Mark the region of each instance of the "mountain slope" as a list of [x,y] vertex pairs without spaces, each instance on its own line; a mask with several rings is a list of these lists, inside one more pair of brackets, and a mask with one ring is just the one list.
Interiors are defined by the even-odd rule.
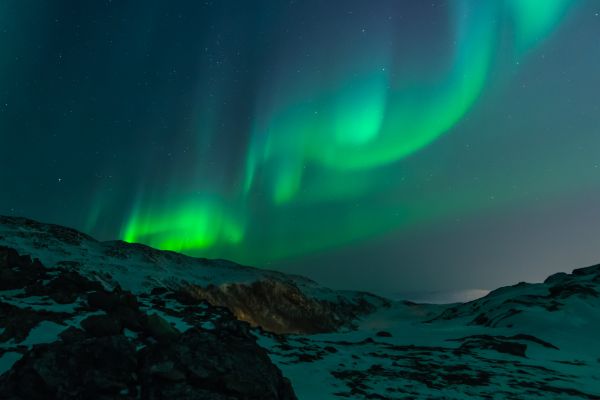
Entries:
[[423,399],[600,399],[600,265],[574,270],[572,274],[560,273],[550,276],[544,283],[530,284],[523,283],[494,290],[483,298],[463,304],[433,305],[398,302],[386,309],[381,309],[362,319],[355,330],[348,332],[279,338],[263,337],[259,343],[270,349],[273,360],[293,382],[304,382],[295,388],[300,399],[356,398]]
[[[101,283],[64,268],[48,268],[38,261],[18,254],[14,249],[0,247],[0,374],[0,398],[15,400],[38,399],[215,399],[292,400],[296,398],[289,382],[272,363],[264,349],[258,346],[246,323],[238,321],[227,311],[199,302],[193,306],[174,303],[166,308],[167,298],[178,297],[166,289],[140,296],[118,289],[107,291]],[[174,314],[182,318],[172,325]]]
[[[515,285],[494,290],[481,299],[461,304],[439,305],[393,302],[364,293],[332,291],[305,278],[240,266],[227,261],[198,259],[121,242],[100,242],[71,229],[18,218],[0,217],[0,244],[11,248],[0,248],[0,374],[0,393],[9,398],[67,398],[95,398],[80,391],[89,386],[102,398],[279,399],[297,398],[311,400],[344,398],[359,399],[600,399],[600,265],[552,275],[544,283]],[[41,258],[39,262],[13,251]]]
[[365,293],[335,291],[325,288],[306,278],[238,265],[230,261],[195,258],[173,252],[156,250],[147,246],[119,241],[100,242],[78,231],[53,224],[45,224],[23,218],[0,216],[0,244],[15,249],[19,252],[41,260],[45,265],[62,267],[76,271],[86,277],[102,282],[107,287],[120,287],[138,294],[161,286],[176,289],[184,296],[208,301],[213,305],[227,307],[240,319],[277,333],[308,333],[334,331],[361,315],[366,314],[387,303],[385,299]]

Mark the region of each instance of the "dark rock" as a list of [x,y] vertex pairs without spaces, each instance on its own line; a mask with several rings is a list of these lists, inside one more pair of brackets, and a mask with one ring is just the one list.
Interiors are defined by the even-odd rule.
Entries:
[[335,302],[314,299],[305,295],[293,282],[282,281],[271,279],[265,279],[249,284],[231,284],[220,286],[211,285],[204,287],[190,285],[177,293],[177,300],[183,304],[193,304],[204,300],[214,306],[226,307],[239,319],[274,333],[316,333],[333,331],[362,315],[372,312],[376,308],[375,303],[386,306],[385,300],[372,295],[357,295],[353,301],[348,301],[341,297]]
[[15,267],[17,267],[20,262],[20,258],[18,252],[14,249],[3,246],[0,246],[0,269],[9,269]]
[[151,303],[156,307],[165,307],[166,305],[166,304],[165,300],[158,298],[154,298],[156,299],[152,299]]
[[159,296],[168,292],[168,289],[163,287],[156,287],[151,290],[150,294],[154,296]]
[[120,294],[120,304],[125,307],[135,310],[139,310],[139,303],[137,298],[135,295],[128,291],[122,291]]
[[73,271],[65,271],[60,274],[49,282],[46,286],[49,291],[63,291],[77,293],[84,293],[95,290],[101,290],[102,286],[99,282],[93,281],[84,277],[78,273]]
[[559,298],[563,299],[567,298],[571,296],[578,295],[584,297],[598,297],[599,293],[593,288],[582,284],[574,283],[566,283],[564,284],[556,285],[549,288],[550,296],[552,298]]
[[68,343],[70,342],[74,342],[86,338],[86,334],[83,330],[73,327],[69,327],[59,334],[59,338],[63,341]]
[[194,305],[198,305],[202,303],[202,297],[195,295],[195,293],[187,288],[182,288],[184,289],[177,290],[168,294],[166,297],[175,300],[181,304],[189,306]]
[[544,280],[544,283],[549,284],[547,283],[552,283],[561,282],[567,279],[568,279],[569,275],[568,274],[563,272],[559,272],[549,276]]
[[123,335],[97,338],[87,338],[70,342],[59,341],[52,344],[38,345],[24,355],[0,381],[0,393],[10,399],[41,399],[101,399],[134,398],[137,362],[135,354],[135,348]]
[[600,264],[591,266],[587,267],[579,268],[573,270],[572,273],[575,276],[582,276],[587,275],[600,274]]
[[[247,337],[231,335],[226,331],[210,333],[197,328],[192,328],[182,334],[178,341],[168,346],[158,344],[149,346],[141,352],[140,365],[140,378],[142,385],[142,398],[161,399],[176,395],[181,398],[216,399],[238,399],[258,400],[295,399],[290,383],[271,362],[266,352]],[[184,393],[196,393],[196,397],[186,397]],[[198,388],[204,392],[205,398],[199,395]],[[182,381],[184,375],[186,380]]]
[[327,346],[322,349],[330,353],[337,353],[338,351],[335,347],[331,346]]
[[28,256],[20,256],[17,251],[11,248],[0,246],[0,290],[4,290],[21,289],[38,281],[44,278],[46,274],[44,266],[40,263],[38,259],[33,260]]
[[123,327],[135,332],[139,332],[143,330],[145,315],[138,309],[128,307],[123,305],[120,305],[115,309],[109,313],[112,317],[120,321]]
[[68,304],[74,302],[79,297],[92,290],[101,290],[103,286],[99,283],[86,278],[74,271],[62,271],[47,283],[38,282],[27,287],[26,293],[30,295],[48,296],[56,302],[60,304]]
[[88,317],[81,322],[81,327],[89,334],[96,337],[109,336],[117,335],[121,333],[123,329],[120,321],[109,315],[93,315]]
[[119,291],[109,292],[103,290],[88,293],[87,301],[90,308],[103,310],[107,312],[115,319],[121,322],[124,328],[139,332],[143,329],[143,323],[144,315],[139,309],[139,304],[137,298],[132,293]]
[[157,340],[161,342],[170,342],[176,340],[180,336],[180,332],[168,322],[157,314],[150,314],[146,319],[144,328],[149,334]]
[[172,382],[181,382],[186,380],[186,376],[185,373],[178,369],[173,361],[166,361],[160,362],[150,365],[149,370],[149,374],[156,378]]
[[87,295],[87,301],[89,306],[93,309],[100,309],[106,311],[110,311],[114,309],[118,306],[120,302],[120,298],[118,294],[112,292],[108,292],[104,290],[101,290],[92,292]]
[[[247,323],[236,321],[228,313],[215,323],[216,329],[208,331],[195,327],[182,334],[156,313],[147,317],[135,308],[136,303],[127,299],[106,314],[88,316],[81,323],[83,330],[72,327],[65,329],[54,343],[35,346],[31,349],[13,348],[25,356],[0,378],[0,397],[13,400],[46,399],[74,400],[144,399],[253,400],[296,400],[290,383],[271,361],[265,350],[257,345]],[[131,312],[134,318],[140,318],[144,331],[157,340],[146,340],[143,335],[131,340],[121,333],[123,315]],[[7,305],[3,314],[26,321],[37,321],[35,312]],[[136,345],[146,345],[136,352]]]
[[72,316],[66,313],[59,313],[42,310],[36,310],[29,308],[22,308],[6,303],[0,302],[0,328],[5,328],[0,337],[0,342],[5,342],[12,339],[17,343],[19,343],[26,339],[30,331],[42,321],[51,321],[60,324],[66,319]]
[[376,336],[381,337],[392,337],[392,334],[390,332],[384,331],[380,331],[376,333]]
[[509,354],[525,358],[526,354],[527,345],[518,342],[503,340],[499,338],[486,335],[478,335],[463,339],[465,341],[460,345],[460,350],[471,350],[475,349],[492,350],[500,353]]

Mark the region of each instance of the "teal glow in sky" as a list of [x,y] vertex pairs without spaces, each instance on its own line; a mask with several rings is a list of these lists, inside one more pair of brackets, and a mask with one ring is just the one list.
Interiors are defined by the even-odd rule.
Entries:
[[[449,228],[467,240],[459,221],[475,221],[562,201],[566,196],[593,191],[599,177],[593,147],[600,145],[593,82],[598,83],[600,17],[593,1],[558,0],[452,1],[260,1],[253,5],[242,2],[149,1],[142,9],[133,2],[116,0],[83,7],[60,1],[33,7],[11,0],[0,5],[2,36],[0,139],[4,140],[2,184],[16,189],[0,199],[0,213],[18,214],[70,225],[105,239],[116,238],[199,256],[225,258],[243,263],[297,271],[311,271],[316,278],[331,279],[321,271],[346,268],[343,252],[364,247],[353,268],[374,258],[387,267],[378,280],[401,268],[391,266],[420,258],[418,253],[392,255],[390,241],[403,245]],[[425,237],[414,248],[425,249]],[[327,259],[328,266],[313,266]]]
[[[399,68],[395,46],[397,32],[394,24],[386,20],[384,29],[374,24],[375,33],[368,33],[369,26],[356,25],[346,39],[354,44],[346,45],[337,40],[325,40],[318,51],[329,56],[286,60],[280,74],[269,81],[261,91],[265,101],[257,101],[257,111],[251,115],[253,121],[246,158],[240,173],[244,181],[226,195],[224,200],[208,202],[197,195],[186,195],[187,184],[174,195],[160,196],[157,200],[146,198],[133,208],[131,218],[125,223],[125,241],[147,243],[156,247],[197,254],[225,254],[254,263],[300,254],[339,244],[395,227],[389,221],[389,210],[372,209],[362,214],[345,213],[339,220],[320,215],[321,208],[338,202],[345,203],[383,194],[391,190],[389,183],[381,184],[377,176],[397,173],[402,167],[387,172],[380,169],[416,153],[446,133],[470,111],[486,88],[502,32],[509,25],[514,30],[515,56],[519,57],[543,40],[559,25],[571,2],[566,0],[526,1],[499,3],[456,2],[446,5],[444,27],[436,39],[443,42],[446,54],[438,60],[441,65],[438,71],[421,75],[417,70],[411,71],[411,78],[396,72]],[[271,223],[259,223],[260,219],[279,218],[279,214],[304,215],[300,221],[274,230]],[[244,248],[248,237],[260,237],[264,243],[260,252]],[[436,54],[420,54],[412,48],[405,56],[428,59]],[[401,226],[415,218],[410,216],[395,222]],[[338,230],[339,223],[347,224],[351,225],[343,231]],[[393,207],[403,209],[402,198]],[[362,182],[357,186],[355,175],[361,176]],[[262,204],[254,205],[258,193]],[[263,207],[269,210],[260,218]],[[426,210],[419,218],[427,218]],[[308,29],[326,29],[318,26]]]

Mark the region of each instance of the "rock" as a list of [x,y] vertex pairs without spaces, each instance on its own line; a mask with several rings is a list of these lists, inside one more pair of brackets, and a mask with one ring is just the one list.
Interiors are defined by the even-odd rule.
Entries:
[[169,344],[155,342],[136,351],[136,341],[121,335],[90,337],[75,329],[70,329],[55,343],[38,345],[29,350],[8,372],[0,377],[0,397],[15,400],[29,400],[132,399],[166,399],[231,400],[235,399],[256,400],[296,400],[289,382],[271,361],[266,352],[256,344],[254,338],[234,334],[245,330],[226,330],[216,333],[209,333],[193,327]]
[[20,262],[19,253],[14,249],[3,246],[0,246],[0,269],[9,269],[15,267],[17,267]]
[[499,337],[495,337],[487,335],[480,335],[462,339],[464,340],[460,347],[460,350],[468,350],[479,349],[492,350],[500,353],[509,354],[521,357],[525,357],[526,355],[527,345],[510,340],[504,340]]
[[151,314],[146,318],[145,325],[145,330],[153,337],[157,340],[161,342],[168,342],[176,340],[180,336],[180,332],[168,322],[157,314]]
[[104,290],[100,290],[88,294],[87,299],[88,306],[93,309],[99,309],[105,311],[115,319],[121,322],[123,327],[139,333],[143,328],[143,314],[139,309],[139,304],[137,298],[129,292],[119,292],[121,291],[108,292]]
[[115,309],[109,313],[112,317],[120,321],[123,327],[135,332],[141,332],[143,329],[143,325],[145,316],[139,309],[135,309],[122,305],[120,305]]
[[565,281],[569,276],[568,274],[563,272],[559,272],[549,276],[544,280],[544,283],[548,284],[549,283],[553,283]]
[[46,274],[45,269],[38,259],[33,260],[28,256],[20,256],[17,251],[11,248],[0,246],[0,290],[4,290],[21,289],[33,284],[37,281],[43,279]]
[[22,308],[6,303],[0,302],[0,328],[3,328],[0,337],[0,342],[6,342],[12,339],[17,343],[20,343],[27,338],[31,330],[43,321],[51,321],[60,324],[66,319],[72,316],[66,313],[59,313],[42,310],[35,310],[31,308]]
[[114,309],[119,305],[120,301],[119,295],[112,292],[108,292],[104,290],[100,290],[92,292],[87,295],[87,302],[89,306],[93,309],[100,309],[106,311],[110,311]]
[[137,298],[135,295],[128,291],[122,291],[120,294],[119,301],[122,306],[129,308],[133,310],[138,310],[139,308],[139,303]]
[[552,298],[557,298],[564,299],[576,295],[583,297],[598,297],[599,293],[593,288],[583,284],[575,283],[567,283],[555,285],[549,288],[550,296]]
[[239,319],[274,333],[318,333],[334,331],[361,315],[367,314],[376,308],[375,303],[379,303],[384,306],[388,304],[385,300],[372,295],[360,294],[352,301],[348,301],[341,298],[336,302],[315,299],[306,295],[292,282],[282,281],[271,279],[264,279],[248,284],[237,283],[218,286],[210,285],[203,287],[189,285],[176,293],[175,297],[182,305],[198,304],[202,299],[214,306],[226,307]]
[[579,268],[573,270],[572,273],[574,276],[595,275],[600,274],[600,264],[591,266],[587,267]]
[[[140,379],[142,383],[142,398],[156,399],[171,398],[213,399],[282,400],[291,400],[296,398],[289,382],[272,363],[265,350],[261,348],[250,338],[231,334],[227,331],[215,333],[193,328],[187,331],[174,343],[168,346],[158,344],[152,345],[140,352]],[[195,397],[187,397],[186,393],[195,393]],[[186,381],[181,380],[182,376],[187,376]]]
[[98,282],[93,281],[86,278],[74,271],[59,270],[59,274],[46,283],[40,281],[27,287],[26,293],[30,295],[44,296],[48,296],[56,302],[60,304],[66,304],[73,303],[79,297],[92,290],[98,290],[102,289],[102,285]]
[[163,287],[156,287],[152,289],[150,294],[153,296],[159,296],[168,292],[168,289]]
[[380,331],[376,333],[377,338],[378,337],[392,337],[392,334],[390,332],[384,331]]
[[101,399],[134,398],[137,362],[134,347],[123,335],[97,338],[86,338],[69,342],[59,341],[54,343],[36,346],[14,365],[11,370],[0,379],[0,393],[8,399],[41,399]]
[[69,327],[59,334],[59,338],[63,341],[68,343],[77,341],[86,338],[86,334],[83,330],[73,327]]
[[149,371],[150,374],[157,378],[173,382],[180,382],[186,380],[186,376],[183,372],[176,368],[173,361],[167,361],[161,362],[150,366]]
[[123,328],[119,320],[116,319],[109,315],[93,315],[88,317],[81,322],[81,326],[86,332],[92,336],[96,337],[111,336],[120,334],[122,332]]

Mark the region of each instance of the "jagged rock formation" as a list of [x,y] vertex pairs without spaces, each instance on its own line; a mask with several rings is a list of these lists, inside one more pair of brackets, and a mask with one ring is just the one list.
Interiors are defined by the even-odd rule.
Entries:
[[377,308],[373,302],[374,297],[363,293],[356,293],[351,301],[341,296],[336,301],[320,300],[307,296],[295,285],[277,280],[265,279],[248,284],[233,283],[219,286],[211,285],[205,287],[190,285],[181,289],[190,297],[207,301],[212,304],[225,307],[231,310],[237,318],[276,333],[314,333],[334,331],[344,325],[348,325],[359,316],[368,314]]

